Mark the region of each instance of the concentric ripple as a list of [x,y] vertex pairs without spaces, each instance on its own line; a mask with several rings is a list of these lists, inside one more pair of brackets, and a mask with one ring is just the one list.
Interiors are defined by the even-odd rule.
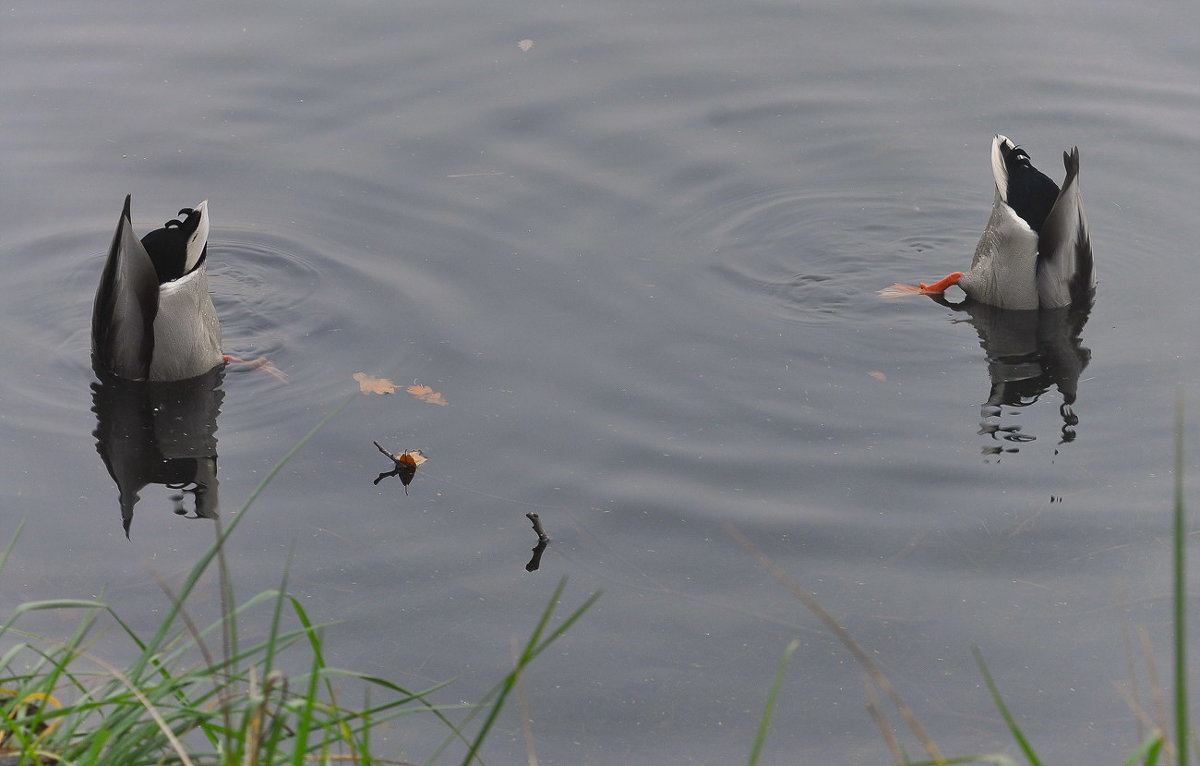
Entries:
[[897,282],[912,282],[939,277],[946,269],[969,264],[974,235],[970,228],[979,217],[961,203],[948,200],[923,200],[919,203],[880,194],[780,190],[733,197],[693,218],[691,225],[701,228],[714,256],[713,267],[724,282],[736,290],[770,298],[773,310],[787,320],[808,323],[824,323],[836,317],[839,321],[860,321],[871,313],[865,309],[877,290]]
[[[312,345],[344,328],[362,306],[361,297],[349,292],[365,278],[346,263],[329,256],[316,244],[261,230],[215,228],[210,238],[208,274],[221,325],[225,352],[243,359],[268,358],[282,373],[300,372],[307,405],[332,397],[345,388],[342,369],[299,369]],[[2,372],[6,414],[34,432],[76,432],[74,412],[88,409],[88,387],[93,377],[90,358],[90,323],[94,293],[106,253],[96,248],[108,244],[110,231],[63,232],[36,238],[6,248],[0,257],[10,278],[5,288],[8,328],[3,349],[9,360]],[[260,404],[267,398],[286,408],[295,396],[270,396],[284,385],[278,378],[237,364],[227,373],[225,386],[248,390]],[[257,407],[248,417],[267,421],[287,415],[277,407]]]

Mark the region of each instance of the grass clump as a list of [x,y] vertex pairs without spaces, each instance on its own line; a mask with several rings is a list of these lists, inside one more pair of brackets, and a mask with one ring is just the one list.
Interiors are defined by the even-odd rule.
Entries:
[[[179,608],[177,626],[144,640],[102,601],[57,600],[26,603],[16,609],[1,631],[0,636],[20,639],[0,657],[1,763],[129,764],[200,764],[403,763],[373,756],[369,738],[376,727],[403,715],[424,711],[438,718],[448,730],[447,745],[457,740],[465,749],[464,764],[475,758],[524,668],[569,628],[595,600],[591,597],[553,628],[551,620],[565,583],[560,583],[517,658],[514,668],[462,723],[455,723],[427,697],[445,684],[412,691],[388,680],[328,666],[322,648],[323,627],[313,623],[297,599],[281,588],[260,593],[224,617],[204,627],[194,626]],[[242,613],[262,604],[273,610],[267,634],[230,655],[214,656],[207,643]],[[84,615],[73,634],[61,643],[17,631],[11,625],[25,612],[46,609],[84,609]],[[138,650],[137,660],[122,670],[99,656],[87,644],[100,615],[108,615]],[[281,654],[299,643],[308,649],[309,666],[305,672],[289,676],[276,665]],[[357,681],[366,701],[360,705],[347,705],[338,689],[347,680]],[[486,713],[481,724],[467,728],[478,713]]]
[[[159,582],[170,605],[151,636],[142,635],[102,600],[43,600],[18,605],[0,627],[0,696],[0,766],[47,764],[111,765],[210,764],[249,766],[316,763],[395,764],[407,762],[375,756],[370,741],[379,726],[414,713],[428,714],[446,729],[446,739],[433,758],[458,742],[464,764],[477,760],[479,750],[525,667],[576,622],[598,597],[594,594],[552,627],[554,613],[566,583],[561,580],[516,658],[512,671],[459,723],[446,714],[467,705],[438,706],[429,697],[446,684],[413,690],[384,679],[328,665],[323,647],[325,625],[314,622],[297,598],[288,593],[286,572],[280,585],[236,605],[223,553],[225,543],[253,502],[285,463],[350,401],[350,396],[295,445],[261,482],[225,530],[217,520],[215,541],[189,572],[176,592]],[[63,641],[19,631],[16,624],[30,611],[83,610],[77,628]],[[199,625],[186,607],[202,576],[216,561],[222,593],[220,617]],[[95,647],[102,619],[134,647],[135,659],[120,669],[98,654]],[[239,620],[266,612],[266,628],[250,639],[239,630]],[[361,704],[349,704],[341,690],[348,686],[361,696]],[[281,661],[284,652],[301,672],[288,674]],[[0,558],[3,569],[20,529]],[[298,650],[307,653],[299,665],[292,657]]]

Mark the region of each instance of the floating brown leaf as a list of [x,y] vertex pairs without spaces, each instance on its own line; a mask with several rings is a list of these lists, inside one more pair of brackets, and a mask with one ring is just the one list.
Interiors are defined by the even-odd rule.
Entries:
[[352,376],[359,384],[361,392],[365,394],[375,393],[380,395],[391,394],[395,392],[396,386],[393,382],[385,378],[380,378],[361,372],[357,372]]
[[877,380],[885,383],[887,379],[885,374],[881,371],[873,370],[866,373],[871,377]]
[[534,44],[533,40],[529,39],[521,39],[517,44],[521,51],[526,52],[532,48]]
[[399,454],[393,454],[383,447],[377,440],[374,444],[380,452],[392,460],[394,464],[393,470],[388,472],[380,473],[372,483],[377,486],[382,480],[391,476],[399,477],[405,489],[405,495],[409,494],[407,488],[415,476],[417,466],[422,464],[428,460],[419,449],[405,451]]
[[406,450],[398,456],[394,456],[395,462],[410,466],[414,468],[422,464],[427,461],[421,450],[418,449],[414,450]]
[[412,385],[407,388],[407,392],[417,397],[427,403],[443,406],[449,405],[444,398],[441,393],[434,391],[431,387],[423,385]]

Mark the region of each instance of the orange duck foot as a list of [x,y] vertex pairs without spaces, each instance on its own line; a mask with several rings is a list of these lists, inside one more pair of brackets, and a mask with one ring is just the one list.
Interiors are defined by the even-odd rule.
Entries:
[[947,288],[957,285],[963,274],[962,272],[955,272],[932,284],[920,283],[920,291],[924,294],[930,295],[943,293]]

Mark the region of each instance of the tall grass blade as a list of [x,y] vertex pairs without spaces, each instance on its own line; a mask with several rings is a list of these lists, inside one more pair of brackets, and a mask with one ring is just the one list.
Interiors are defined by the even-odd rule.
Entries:
[[1004,701],[994,680],[983,658],[982,653],[976,645],[972,647],[975,659],[995,704],[1002,716],[1014,738],[1020,746],[1031,766],[1042,766],[1030,743],[1016,722]]
[[1184,504],[1184,410],[1182,389],[1177,393],[1176,422],[1174,502],[1173,523],[1173,586],[1174,683],[1175,689],[1174,701],[1176,748],[1179,766],[1188,766],[1188,708],[1187,685],[1186,634],[1186,518]]
[[725,531],[747,550],[771,575],[801,601],[843,644],[882,692],[886,695],[935,763],[946,763],[945,759],[936,744],[910,708],[903,700],[886,675],[868,654],[854,639],[820,604],[814,595],[792,580],[787,573],[762,552],[732,524],[727,523],[723,525]]
[[884,740],[892,759],[892,763],[906,763],[909,759],[900,744],[891,725],[879,705],[878,693],[876,688],[868,677],[863,679],[864,683],[864,691],[867,699],[865,704],[869,714]]
[[792,640],[785,649],[784,655],[781,659],[764,708],[748,762],[748,766],[757,766],[773,714],[780,690],[792,657],[800,644],[798,640]]
[[565,619],[561,625],[542,640],[542,635],[548,625],[566,585],[565,576],[558,583],[544,610],[517,661],[516,666],[500,684],[487,716],[462,762],[465,766],[478,756],[478,752],[504,705],[505,701],[523,670],[535,657],[556,640],[587,611],[599,596],[596,592]]
[[25,520],[23,517],[18,523],[16,529],[12,535],[6,548],[0,556],[0,572],[4,568],[20,536],[25,524]]
[[1134,766],[1140,761],[1143,766],[1156,766],[1158,759],[1162,752],[1164,741],[1163,732],[1156,731],[1144,740],[1139,746],[1126,760],[1122,761],[1121,766]]

